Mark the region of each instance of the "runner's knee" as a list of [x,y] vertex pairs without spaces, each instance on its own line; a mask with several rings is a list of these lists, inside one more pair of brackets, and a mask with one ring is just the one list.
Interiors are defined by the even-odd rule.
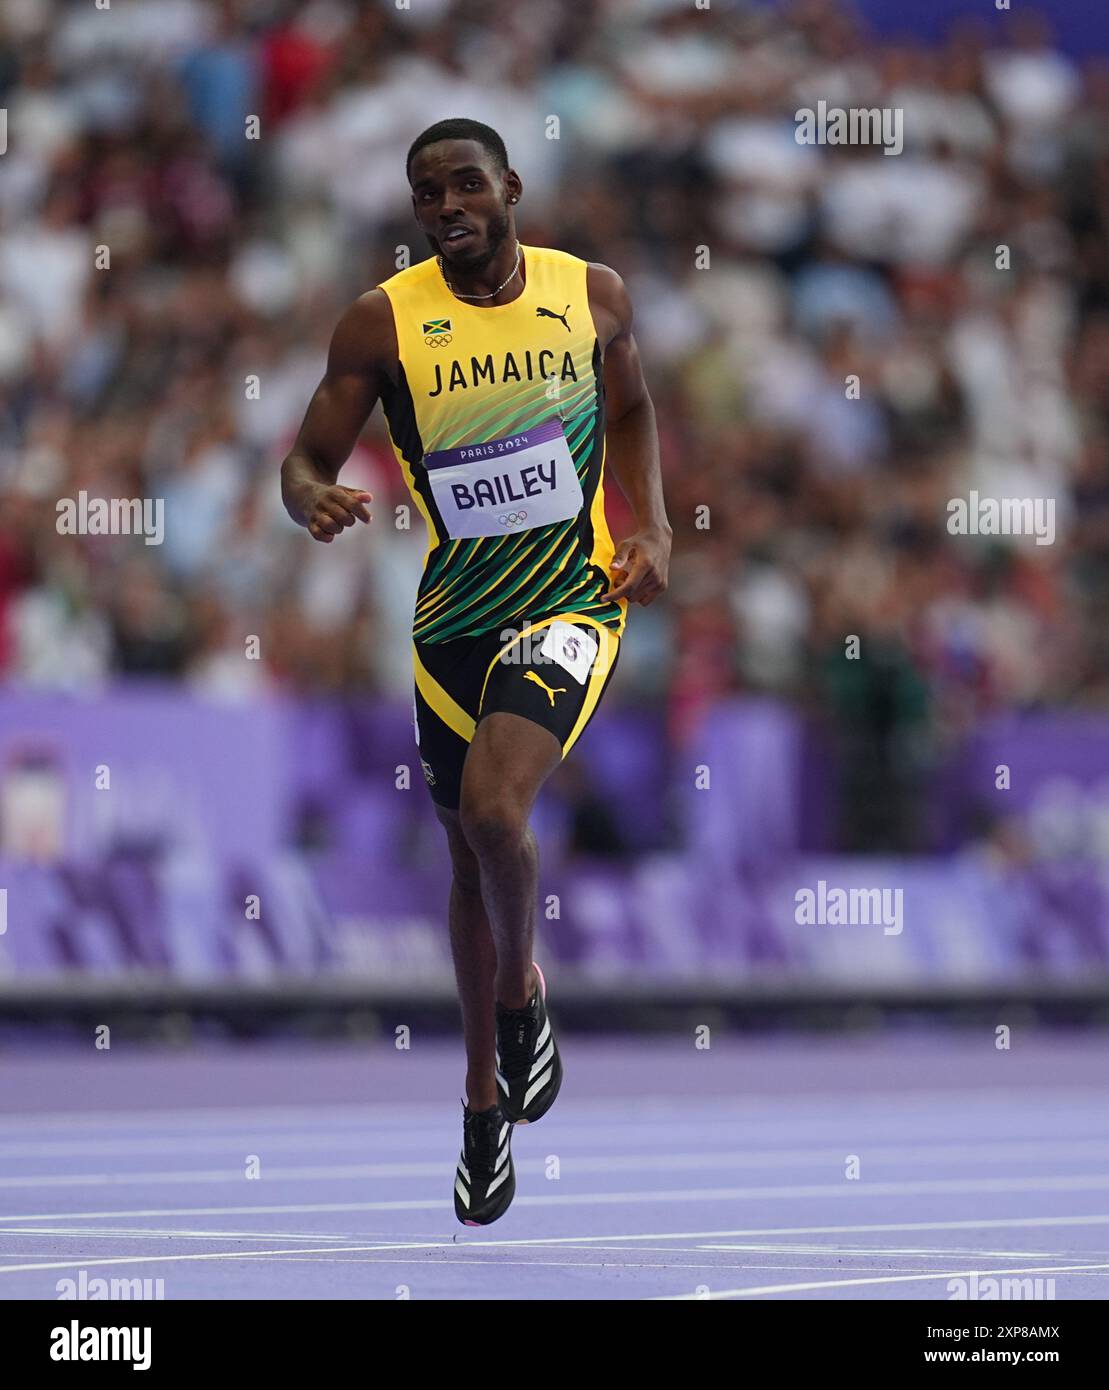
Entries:
[[480,877],[479,862],[464,833],[459,812],[437,807],[437,814],[446,832],[454,882],[456,887],[466,895],[480,894]]
[[501,791],[490,794],[463,794],[460,816],[462,828],[468,845],[478,858],[500,854],[517,847],[525,837],[527,830],[527,810]]

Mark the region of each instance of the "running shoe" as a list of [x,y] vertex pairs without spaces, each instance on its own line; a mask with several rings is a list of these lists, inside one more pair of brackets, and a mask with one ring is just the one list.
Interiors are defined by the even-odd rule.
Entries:
[[545,979],[534,961],[539,984],[528,1006],[513,1010],[496,1003],[496,1078],[501,1098],[500,1105],[505,1117],[514,1124],[533,1123],[545,1115],[557,1097],[562,1081],[562,1065],[545,1006]]
[[482,1112],[472,1112],[464,1102],[463,1145],[456,1173],[454,1205],[457,1219],[464,1224],[475,1226],[486,1225],[498,1219],[508,1209],[515,1193],[515,1176],[510,1150],[512,1127],[496,1104]]

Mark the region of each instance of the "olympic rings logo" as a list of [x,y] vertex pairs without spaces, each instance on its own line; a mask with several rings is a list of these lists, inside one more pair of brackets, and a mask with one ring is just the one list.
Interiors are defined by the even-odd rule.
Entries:
[[449,345],[452,341],[452,334],[447,333],[434,336],[426,336],[424,339],[425,344],[432,348],[436,348]]
[[520,525],[527,519],[528,513],[525,509],[524,511],[514,512],[502,515],[498,519],[501,524],[507,526]]

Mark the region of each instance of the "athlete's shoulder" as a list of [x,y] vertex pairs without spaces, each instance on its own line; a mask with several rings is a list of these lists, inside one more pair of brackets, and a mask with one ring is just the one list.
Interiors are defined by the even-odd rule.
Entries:
[[330,374],[363,373],[390,367],[397,360],[397,341],[392,307],[389,299],[379,286],[364,293],[347,308],[334,331],[329,349],[328,368]]
[[438,268],[434,256],[396,272],[362,295],[350,308],[340,326],[342,337],[353,345],[357,342],[364,351],[367,347],[380,363],[392,364],[398,360],[400,350],[398,323],[410,308],[414,313],[421,300],[429,294],[433,281],[438,278]]
[[586,262],[590,292],[607,302],[615,303],[621,299],[627,299],[627,292],[623,279],[616,270],[606,264],[595,262]]
[[589,262],[570,253],[553,248],[524,246],[524,253],[534,264],[540,260],[585,276],[587,291],[591,305],[602,310],[609,319],[615,332],[626,332],[632,325],[632,305],[622,277],[612,268],[602,263]]
[[533,263],[542,262],[565,269],[581,270],[588,264],[580,258],[568,252],[555,248],[522,244],[521,248],[525,257]]
[[390,296],[408,291],[421,289],[439,273],[435,257],[431,256],[401,270],[378,284],[377,288]]
[[610,321],[613,329],[613,335],[630,332],[633,316],[632,303],[623,279],[614,269],[602,263],[589,262],[587,266],[587,284],[590,301],[594,309],[600,309]]

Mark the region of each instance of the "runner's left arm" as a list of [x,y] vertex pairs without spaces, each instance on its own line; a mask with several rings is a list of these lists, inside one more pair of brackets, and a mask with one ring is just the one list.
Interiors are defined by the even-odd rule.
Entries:
[[672,531],[665,510],[654,408],[643,375],[638,349],[632,331],[632,305],[621,277],[606,266],[591,264],[588,271],[589,296],[611,336],[605,346],[603,371],[606,402],[606,463],[611,467],[633,511],[637,530],[618,544],[612,562],[613,579],[604,599],[622,598],[646,606],[667,588]]

